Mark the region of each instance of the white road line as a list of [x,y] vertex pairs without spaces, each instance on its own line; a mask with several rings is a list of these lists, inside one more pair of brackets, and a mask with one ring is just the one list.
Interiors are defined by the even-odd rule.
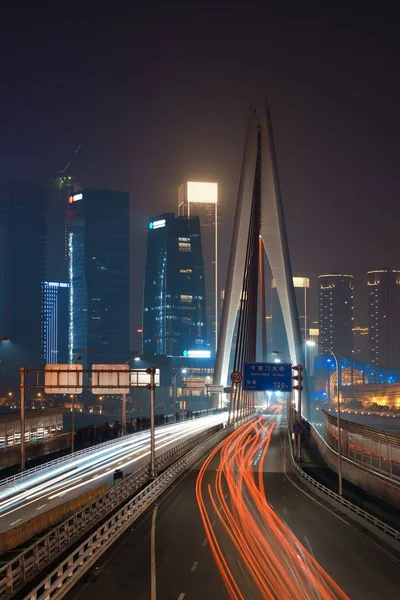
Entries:
[[181,592],[183,593],[179,593],[181,594],[179,595],[177,600],[183,600],[185,596],[185,593]]
[[47,505],[45,504],[44,504],[40,506],[35,509],[38,510],[38,511],[45,507]]
[[10,526],[16,525],[18,522],[22,521],[21,517],[20,519],[18,519],[12,523],[10,523]]
[[191,568],[191,572],[195,572],[199,563],[198,561],[195,561],[192,566]]
[[203,541],[202,546],[204,547],[208,544],[208,540],[206,537]]
[[156,600],[156,558],[155,537],[155,531],[156,519],[158,508],[157,503],[154,508],[152,519],[151,530],[151,600]]

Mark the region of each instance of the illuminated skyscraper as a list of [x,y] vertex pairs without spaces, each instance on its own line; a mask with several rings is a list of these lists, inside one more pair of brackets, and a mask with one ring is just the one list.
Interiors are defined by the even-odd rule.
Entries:
[[129,352],[129,194],[124,192],[98,189],[87,189],[71,196],[69,202],[69,272],[70,296],[69,356],[70,360],[83,349],[91,349],[90,353],[83,353],[83,365],[88,366],[94,363],[108,364],[125,362]]
[[149,220],[145,277],[143,316],[143,353],[149,355],[186,356],[190,351],[206,351],[206,325],[204,268],[199,216],[188,217],[184,216],[176,218],[172,212],[156,216]]
[[68,326],[69,304],[69,283],[61,282],[46,282],[43,283],[43,362],[47,364],[54,363],[68,363]]
[[369,362],[369,331],[368,327],[355,326],[353,329],[354,359],[358,361],[365,362]]
[[[333,274],[319,275],[319,341],[332,349],[339,358],[346,358],[351,359],[353,355],[353,276],[334,273]],[[321,354],[329,354],[328,351],[321,349]]]
[[388,269],[368,271],[368,279],[369,323],[370,360],[373,365],[379,365],[396,369],[400,369],[400,271]]
[[216,348],[216,337],[218,333],[219,307],[218,274],[218,184],[210,182],[185,182],[179,187],[178,194],[179,201],[178,206],[178,214],[189,216],[197,215],[200,220],[202,244],[204,260],[205,293],[206,301],[207,329],[206,333],[207,345],[213,354]]

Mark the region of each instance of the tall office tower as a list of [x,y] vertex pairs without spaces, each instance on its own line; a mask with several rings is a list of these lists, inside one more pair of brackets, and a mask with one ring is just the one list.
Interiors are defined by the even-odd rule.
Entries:
[[[308,331],[308,335],[307,339],[313,342],[316,345],[310,345],[306,344],[305,349],[305,353],[306,369],[310,376],[313,376],[315,371],[315,359],[319,353],[319,348],[318,344],[319,340],[319,329],[316,327],[311,327]],[[313,323],[314,325],[317,323]]]
[[80,185],[76,183],[73,177],[58,173],[55,177],[51,179],[46,187],[45,197],[45,201],[47,232],[47,257],[46,262],[47,280],[57,282],[64,282],[68,280],[68,198],[72,195],[80,190]]
[[400,369],[400,271],[388,269],[368,271],[368,275],[369,323],[370,360],[373,365],[379,365],[396,369]]
[[46,282],[43,283],[43,315],[42,319],[43,327],[43,362],[47,364],[54,363],[68,363],[68,327],[69,305],[69,283],[63,282]]
[[369,362],[369,328],[365,327],[355,326],[353,329],[353,339],[354,349],[353,356],[356,361],[365,362]]
[[44,212],[44,190],[37,184],[19,184],[5,184],[0,186],[0,336],[9,338],[11,342],[1,343],[0,354],[0,385],[2,389],[12,386],[11,390],[15,391],[19,381],[19,368],[23,366],[35,368],[41,367],[41,340],[42,284],[45,274],[45,236],[46,232]]
[[[268,350],[269,355],[271,350],[278,350],[287,353],[289,352],[285,327],[280,303],[277,291],[275,280],[272,278],[271,291],[271,311],[272,315],[271,324],[271,340],[272,344]],[[307,333],[309,325],[308,309],[310,282],[309,278],[303,277],[293,277],[293,282],[295,293],[301,333],[304,342],[307,338]]]
[[150,219],[148,229],[147,253],[145,275],[143,318],[143,353],[176,356],[196,355],[200,352],[204,357],[207,351],[205,335],[206,331],[204,264],[203,258],[200,219],[196,216],[183,216],[176,218],[173,213],[165,213]]
[[219,317],[220,313],[218,282],[218,184],[207,182],[184,182],[178,189],[178,216],[192,216],[196,215],[200,218],[204,265],[206,308],[207,324],[206,335],[207,345],[213,354],[216,350]]
[[[339,358],[346,358],[351,359],[353,355],[353,276],[334,273],[333,274],[319,275],[319,341],[332,349]],[[321,348],[321,354],[329,354],[329,352]]]
[[90,353],[86,352],[82,353],[82,361],[85,368],[94,364],[118,364],[126,361],[129,351],[129,194],[124,192],[99,189],[85,189],[69,198],[69,278],[70,288],[69,357],[70,361],[83,350],[89,349]]

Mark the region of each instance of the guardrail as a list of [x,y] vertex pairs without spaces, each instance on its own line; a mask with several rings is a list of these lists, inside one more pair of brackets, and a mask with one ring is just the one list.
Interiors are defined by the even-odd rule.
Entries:
[[372,525],[395,540],[400,540],[400,532],[356,505],[347,500],[316,480],[301,469],[294,459],[292,445],[290,437],[290,432],[288,431],[289,442],[291,461],[294,468],[297,473],[310,484],[353,513],[368,523]]
[[100,557],[147,509],[181,474],[200,459],[202,455],[213,447],[228,433],[233,430],[235,426],[253,418],[249,416],[232,426],[227,427],[212,436],[186,454],[165,471],[103,524],[24,597],[24,600],[58,600],[64,597],[76,583]]
[[[137,438],[149,434],[149,428],[144,430],[138,431],[120,438],[113,439],[75,452],[31,468],[24,471],[8,477],[0,481],[0,487],[4,485],[11,484],[30,475],[48,468],[70,460],[74,460],[78,457],[91,452],[95,452],[108,446],[121,443],[131,439],[134,435]],[[158,425],[156,428],[157,431],[166,427],[180,423],[186,423],[186,420],[183,421],[173,422],[163,425]]]
[[[124,478],[122,482],[109,490],[90,504],[61,523],[16,556],[0,568],[0,599],[4,600],[10,598],[69,547],[108,515],[145,484],[150,478],[150,466],[146,465]],[[200,443],[206,438],[222,429],[222,424],[214,426],[179,444],[156,458],[156,470],[163,470]]]

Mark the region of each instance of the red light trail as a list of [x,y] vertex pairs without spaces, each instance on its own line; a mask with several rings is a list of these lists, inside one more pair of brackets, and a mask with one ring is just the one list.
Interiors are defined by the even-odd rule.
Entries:
[[[231,598],[235,600],[245,600],[246,594],[242,582],[235,577],[235,567],[231,552],[224,554],[222,547],[222,536],[215,532],[221,528],[211,526],[213,519],[217,517],[235,550],[236,557],[240,558],[261,598],[285,600],[349,600],[347,596],[300,542],[267,502],[263,474],[263,467],[268,458],[268,450],[275,421],[261,417],[241,426],[212,452],[203,464],[196,482],[196,497],[211,550]],[[212,482],[206,484],[205,475],[212,461],[219,458],[218,468]]]

